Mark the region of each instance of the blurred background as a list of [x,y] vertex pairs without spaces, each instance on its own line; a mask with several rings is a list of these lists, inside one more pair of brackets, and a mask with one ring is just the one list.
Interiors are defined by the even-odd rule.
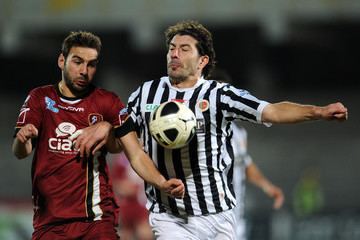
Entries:
[[96,78],[96,84],[115,92],[126,102],[128,96],[141,82],[166,75],[165,42],[163,32],[167,26],[180,20],[195,19],[206,25],[213,34],[218,66],[228,72],[237,87],[246,89],[259,98],[274,102],[284,100],[320,105],[341,101],[349,108],[349,120],[343,123],[325,122],[306,123],[297,125],[264,127],[240,122],[248,131],[249,141],[249,151],[255,162],[268,178],[283,189],[286,199],[284,207],[278,211],[272,210],[272,202],[257,188],[248,185],[246,196],[246,216],[249,239],[274,240],[300,239],[335,240],[360,239],[360,179],[360,109],[359,84],[360,68],[360,0],[321,0],[305,1],[283,0],[182,0],[121,0],[0,0],[0,66],[1,70],[0,107],[0,154],[0,239],[29,239],[32,231],[30,158],[19,162],[12,154],[11,149],[15,122],[20,108],[29,90],[43,84],[56,83],[60,78],[57,60],[63,38],[72,30],[90,30],[102,37],[103,47],[101,60]]

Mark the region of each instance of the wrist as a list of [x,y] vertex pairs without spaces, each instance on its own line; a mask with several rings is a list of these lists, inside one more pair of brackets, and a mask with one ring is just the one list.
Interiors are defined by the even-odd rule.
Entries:
[[269,184],[265,184],[261,187],[264,193],[269,194],[270,192],[271,186]]
[[154,186],[160,190],[166,190],[166,185],[165,187],[166,181],[166,179],[161,175],[160,179],[158,180],[156,185],[158,186]]
[[324,111],[323,107],[313,106],[313,118],[314,120],[318,120],[323,118],[323,109]]
[[110,131],[112,128],[112,126],[109,122],[105,121],[101,121],[99,124],[105,128],[106,128]]

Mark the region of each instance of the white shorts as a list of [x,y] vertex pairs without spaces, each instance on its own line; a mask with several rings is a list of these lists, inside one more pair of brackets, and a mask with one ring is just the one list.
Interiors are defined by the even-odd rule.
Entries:
[[186,239],[197,240],[235,240],[235,216],[233,210],[229,210],[221,213],[204,216],[197,216],[179,217],[166,213],[150,213],[149,217],[149,221],[153,231],[156,240],[182,240]]

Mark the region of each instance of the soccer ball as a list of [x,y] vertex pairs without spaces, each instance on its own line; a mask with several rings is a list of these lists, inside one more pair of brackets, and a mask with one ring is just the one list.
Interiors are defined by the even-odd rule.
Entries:
[[162,146],[166,148],[174,149],[183,147],[188,144],[195,134],[196,128],[196,118],[194,114],[188,107],[181,103],[174,101],[171,101],[160,104],[158,108],[153,111],[149,125],[151,134],[156,141]]

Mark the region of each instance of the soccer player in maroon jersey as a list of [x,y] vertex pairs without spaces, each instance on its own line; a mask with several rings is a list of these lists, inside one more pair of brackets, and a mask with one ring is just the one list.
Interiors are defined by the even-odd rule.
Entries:
[[[70,33],[65,39],[62,46],[62,51],[58,58],[58,65],[62,72],[62,79],[57,84],[38,87],[30,91],[21,109],[16,125],[16,133],[13,144],[13,151],[16,157],[20,159],[27,157],[35,149],[32,165],[32,189],[34,208],[34,217],[33,222],[34,230],[32,239],[88,239],[107,240],[118,239],[115,228],[118,208],[115,201],[105,157],[107,152],[121,152],[121,141],[109,141],[93,155],[83,156],[78,149],[74,149],[74,142],[69,137],[83,128],[90,126],[98,126],[98,129],[121,125],[121,119],[118,112],[125,107],[120,99],[113,93],[92,85],[92,81],[96,71],[101,45],[100,38],[92,33],[79,31]],[[184,185],[179,179],[166,180],[157,170],[152,162],[146,154],[142,154],[139,158],[130,159],[133,168],[149,183],[175,197],[182,197],[184,193]],[[132,140],[137,142],[137,137]]]

